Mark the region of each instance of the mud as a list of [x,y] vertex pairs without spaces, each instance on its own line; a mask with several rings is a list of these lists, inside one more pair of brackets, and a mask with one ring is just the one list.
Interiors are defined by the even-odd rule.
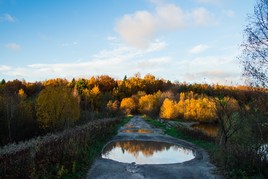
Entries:
[[[216,167],[210,163],[209,158],[206,152],[202,149],[189,142],[182,140],[177,139],[164,134],[161,129],[155,128],[146,122],[139,116],[135,116],[125,125],[121,128],[116,136],[114,136],[112,140],[107,143],[106,147],[113,142],[120,141],[134,141],[163,142],[180,146],[186,149],[193,151],[195,157],[191,160],[184,162],[180,163],[166,164],[140,164],[123,162],[119,162],[114,160],[103,158],[102,159],[101,154],[94,162],[87,174],[87,178],[110,179],[124,178],[133,179],[139,179],[152,178],[156,179],[169,178],[192,178],[223,178],[216,174]],[[152,131],[149,133],[122,132],[125,130],[131,130],[129,129],[136,130],[142,129]]]

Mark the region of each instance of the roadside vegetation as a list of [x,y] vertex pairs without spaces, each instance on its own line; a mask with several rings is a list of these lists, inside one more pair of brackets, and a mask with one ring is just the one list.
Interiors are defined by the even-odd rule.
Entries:
[[[182,139],[191,142],[207,151],[209,155],[211,160],[219,169],[218,173],[226,178],[267,178],[267,161],[264,161],[262,157],[258,156],[258,152],[254,151],[240,142],[237,142],[237,140],[241,140],[240,136],[238,135],[231,140],[233,141],[229,143],[223,148],[218,142],[219,138],[210,137],[199,131],[194,130],[190,130],[184,127],[174,126],[167,125],[167,123],[159,120],[156,120],[146,116],[142,117],[148,122],[154,126],[160,128],[167,134],[176,138]],[[244,138],[242,143],[246,143],[249,139]]]
[[[28,82],[20,80],[7,81],[3,78],[0,82],[0,178],[58,178],[80,178],[94,158],[100,151],[103,145],[114,133],[119,126],[127,120],[121,120],[122,116],[132,114],[146,115],[149,122],[163,129],[169,135],[189,141],[207,150],[213,160],[227,178],[268,178],[268,65],[268,45],[267,41],[268,33],[267,23],[268,5],[268,0],[256,0],[253,14],[249,15],[249,20],[244,32],[243,52],[239,57],[240,61],[243,66],[243,74],[247,79],[247,86],[230,86],[215,84],[189,84],[185,82],[173,82],[163,79],[159,79],[149,73],[143,77],[138,73],[131,77],[126,76],[122,79],[115,79],[107,75],[95,76],[70,80],[59,78],[36,82]],[[220,130],[215,137],[207,136],[200,132],[179,126],[167,126],[159,121],[194,122],[217,125]]]
[[119,127],[126,123],[130,118],[125,117],[123,118],[101,119],[102,120],[88,122],[87,124],[81,125],[71,129],[67,129],[59,133],[49,134],[45,136],[36,138],[17,145],[8,145],[1,149],[0,154],[0,178],[80,178],[84,177],[91,164],[96,156],[99,155],[106,142],[115,134]]
[[[268,166],[264,159],[267,149],[263,147],[268,141],[267,113],[268,109],[268,93],[267,88],[255,88],[244,86],[230,86],[201,84],[173,83],[167,80],[154,78],[156,77],[149,74],[142,77],[138,73],[133,77],[116,80],[106,75],[93,77],[86,79],[74,79],[70,81],[63,79],[53,79],[41,82],[31,83],[17,80],[9,81],[2,80],[0,84],[0,143],[2,147],[0,151],[4,151],[4,145],[25,141],[40,136],[46,136],[51,133],[58,133],[91,123],[97,124],[101,118],[108,118],[131,114],[143,114],[155,119],[160,118],[169,121],[180,121],[189,122],[193,121],[212,124],[219,126],[219,135],[216,139],[204,138],[211,143],[205,143],[202,147],[213,148],[212,144],[216,145],[218,157],[224,154],[226,157],[214,160],[227,168],[236,169],[233,176],[264,176],[263,169]],[[91,141],[82,142],[78,145],[91,145],[90,151],[102,141],[102,134],[108,134],[114,127],[109,125],[104,128],[97,128],[85,138]],[[58,158],[51,170],[47,170],[47,163],[40,167],[36,167],[33,173],[23,172],[29,176],[43,171],[50,171],[54,170],[53,175],[59,171],[64,175],[70,172],[70,166],[76,167],[78,162],[63,167]],[[72,149],[73,142],[68,143],[69,139],[63,140],[61,151],[70,152],[79,156],[79,152]],[[49,148],[58,148],[59,140],[54,144],[48,143]],[[166,132],[181,137],[177,129]],[[75,133],[71,134],[82,139],[85,134]],[[2,158],[11,162],[13,158],[7,159],[1,154]],[[72,160],[77,161],[83,160],[79,157]],[[194,134],[196,141],[200,135]],[[44,154],[49,154],[49,151],[43,151]],[[202,140],[197,142],[203,144]]]

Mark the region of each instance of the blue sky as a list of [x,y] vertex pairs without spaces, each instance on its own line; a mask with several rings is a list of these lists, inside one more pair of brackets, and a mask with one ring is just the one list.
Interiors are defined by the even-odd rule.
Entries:
[[239,47],[243,38],[243,30],[247,23],[247,15],[253,12],[254,0],[137,0],[133,1],[119,0],[41,0],[0,0],[0,77],[7,80],[22,79],[29,81],[39,81],[59,77],[68,79],[106,74],[121,80],[125,75],[132,76],[139,71],[142,76],[150,73],[159,78],[164,78],[172,81],[205,83],[238,84],[244,84],[240,74],[242,68],[237,59],[240,52]]

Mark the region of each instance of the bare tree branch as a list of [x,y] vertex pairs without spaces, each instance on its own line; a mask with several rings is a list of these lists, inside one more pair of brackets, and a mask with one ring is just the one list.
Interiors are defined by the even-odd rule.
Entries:
[[257,0],[254,10],[254,14],[249,17],[249,23],[246,28],[244,32],[245,36],[245,40],[242,44],[243,52],[241,56],[239,57],[244,67],[243,75],[249,79],[251,85],[255,86],[264,87],[268,87],[268,0]]

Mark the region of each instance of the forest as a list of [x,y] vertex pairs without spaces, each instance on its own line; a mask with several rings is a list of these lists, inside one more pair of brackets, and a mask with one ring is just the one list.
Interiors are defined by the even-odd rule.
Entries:
[[176,82],[173,83],[164,79],[157,79],[154,75],[148,74],[143,77],[138,73],[131,77],[125,77],[121,80],[115,79],[107,75],[97,76],[93,76],[87,79],[84,78],[68,80],[59,78],[46,80],[41,82],[29,82],[17,80],[9,81],[2,80],[0,84],[0,142],[1,146],[11,143],[25,140],[52,132],[56,132],[100,118],[132,114],[139,114],[148,116],[154,118],[160,118],[168,120],[193,121],[197,121],[205,123],[215,123],[220,125],[221,129],[220,143],[224,145],[231,136],[243,128],[251,133],[250,136],[260,137],[257,139],[263,142],[267,139],[265,130],[268,107],[268,90],[265,88],[255,88],[244,86],[227,86],[216,84],[211,85],[205,84],[191,84]]

